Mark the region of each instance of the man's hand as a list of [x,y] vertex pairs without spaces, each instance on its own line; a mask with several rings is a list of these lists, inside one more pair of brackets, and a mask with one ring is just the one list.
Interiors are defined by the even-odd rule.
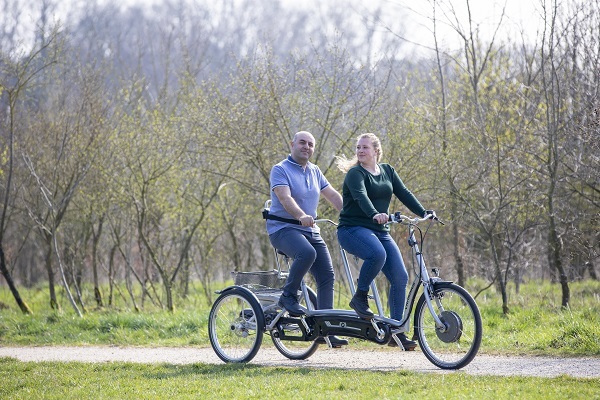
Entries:
[[292,217],[300,222],[302,226],[314,226],[314,220],[312,216],[306,214],[298,205],[291,195],[290,188],[287,186],[280,186],[273,189],[274,192],[280,201],[284,208]]
[[303,215],[303,216],[299,218],[299,220],[302,226],[309,227],[315,226],[314,225],[315,223],[313,217],[309,215]]

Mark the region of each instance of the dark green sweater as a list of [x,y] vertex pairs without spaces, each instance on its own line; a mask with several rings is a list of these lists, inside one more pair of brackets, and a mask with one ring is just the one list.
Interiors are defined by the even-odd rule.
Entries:
[[372,218],[379,213],[387,213],[393,194],[411,211],[420,217],[424,215],[425,209],[413,194],[406,187],[394,169],[388,164],[379,164],[381,173],[377,177],[359,165],[352,167],[347,173],[343,185],[342,195],[343,199],[343,207],[340,213],[339,226],[361,226],[380,231],[388,231],[390,226],[374,223]]

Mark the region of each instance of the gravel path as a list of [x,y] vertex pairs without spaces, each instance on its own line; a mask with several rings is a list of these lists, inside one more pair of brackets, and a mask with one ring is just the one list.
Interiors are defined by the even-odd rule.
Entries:
[[[46,346],[44,347],[0,347],[0,357],[11,357],[23,361],[63,361],[100,362],[123,361],[127,362],[184,364],[197,363],[222,364],[211,348],[184,348],[106,347],[87,346],[80,347]],[[288,360],[271,346],[264,345],[251,363],[256,365],[319,368],[330,368],[380,370],[384,371],[405,370],[417,372],[442,373],[456,373],[452,371],[440,370],[428,361],[420,351],[406,352],[391,349],[357,350],[351,348],[339,349],[329,349],[323,346],[308,360],[298,361]],[[575,358],[504,356],[477,355],[471,363],[460,371],[472,375],[523,376],[554,377],[561,375],[576,377],[600,379],[600,358],[596,357]]]

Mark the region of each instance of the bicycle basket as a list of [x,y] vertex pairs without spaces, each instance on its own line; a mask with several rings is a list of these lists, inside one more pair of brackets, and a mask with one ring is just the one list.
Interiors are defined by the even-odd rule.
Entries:
[[236,271],[232,272],[234,279],[235,285],[255,285],[267,287],[272,288],[282,288],[286,282],[285,277],[281,277],[276,269],[271,271],[238,272]]

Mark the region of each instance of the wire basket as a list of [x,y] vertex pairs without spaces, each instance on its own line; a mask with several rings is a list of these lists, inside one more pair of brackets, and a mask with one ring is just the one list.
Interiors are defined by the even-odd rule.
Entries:
[[233,276],[235,285],[254,286],[273,288],[279,289],[283,287],[286,281],[286,276],[281,276],[277,270],[273,270],[271,271],[239,272],[235,271],[231,273]]

